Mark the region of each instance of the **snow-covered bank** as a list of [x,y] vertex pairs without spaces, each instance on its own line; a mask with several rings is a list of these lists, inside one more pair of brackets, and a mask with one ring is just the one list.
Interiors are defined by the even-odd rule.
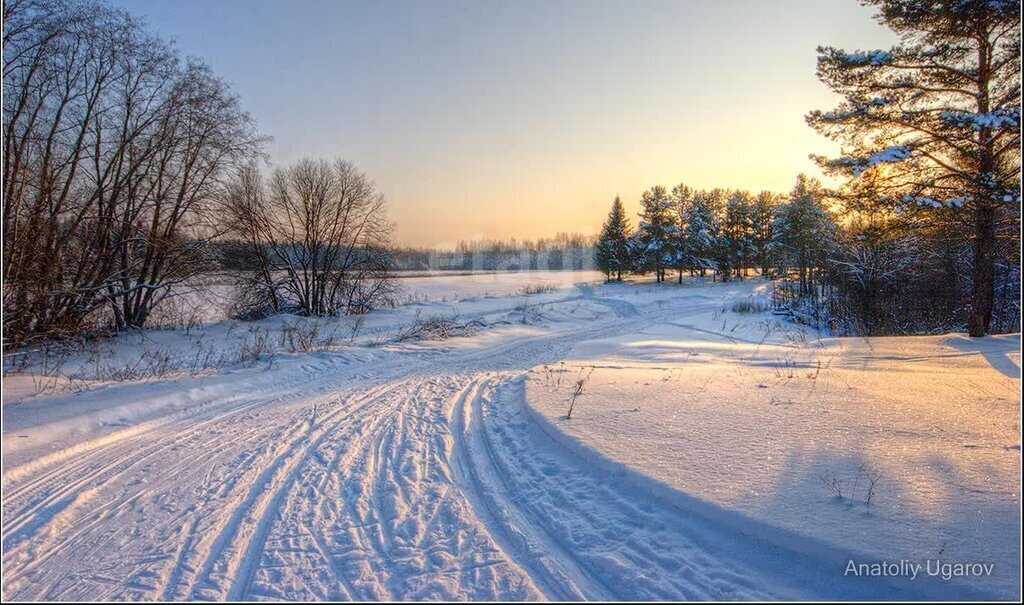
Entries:
[[[764,282],[713,284],[698,279],[676,284],[580,284],[533,293],[426,302],[368,315],[351,338],[347,318],[322,324],[346,336],[308,349],[288,346],[289,330],[314,320],[274,318],[251,324],[232,322],[121,337],[103,346],[119,364],[157,345],[170,359],[194,356],[194,343],[231,353],[259,336],[277,344],[243,363],[229,353],[227,364],[196,375],[181,371],[134,380],[98,380],[77,389],[15,399],[4,381],[3,590],[5,599],[449,599],[697,599],[990,597],[1013,592],[1005,570],[1017,561],[1018,514],[1020,483],[1005,461],[1019,461],[1019,427],[1001,424],[1017,404],[993,400],[989,417],[981,416],[979,392],[1005,398],[1019,392],[1018,336],[971,342],[957,337],[855,341],[824,339],[766,315],[731,313],[734,303],[763,297]],[[909,534],[901,543],[931,546],[931,537],[945,536],[952,557],[979,553],[994,557],[997,585],[844,577],[833,561],[837,546],[861,553],[875,531]],[[476,326],[461,337],[421,341],[393,338],[420,317],[457,316]],[[560,418],[580,365],[596,366],[569,422]],[[869,508],[859,479],[841,483],[863,463],[865,476],[882,471]],[[844,492],[840,502],[814,474],[828,471]],[[960,411],[956,416],[930,408],[923,397]],[[88,356],[67,360],[67,368],[90,365]],[[953,439],[964,454],[951,462]]]
[[[555,436],[584,455],[636,471],[654,480],[654,491],[675,491],[683,508],[726,519],[752,534],[773,537],[799,550],[831,556],[833,572],[841,575],[849,559],[994,564],[991,577],[930,580],[929,594],[936,598],[986,595],[1011,599],[1019,592],[1020,486],[1020,337],[1013,335],[974,340],[959,336],[852,339],[819,338],[763,315],[738,314],[718,309],[694,317],[657,323],[633,334],[579,343],[567,358],[555,366],[535,368],[528,383],[529,402]],[[575,380],[593,369],[569,421],[565,416]]]
[[255,366],[268,367],[294,354],[318,351],[343,356],[342,362],[376,356],[395,347],[394,339],[416,322],[433,318],[445,318],[462,323],[481,323],[490,328],[511,324],[526,325],[566,320],[580,321],[594,314],[610,315],[610,310],[582,299],[580,288],[600,280],[600,275],[590,271],[539,271],[531,272],[422,276],[400,279],[403,295],[410,301],[394,308],[376,310],[366,315],[316,319],[282,315],[251,322],[225,319],[228,302],[227,286],[214,284],[188,293],[187,300],[171,297],[172,304],[195,310],[198,323],[167,328],[125,332],[113,338],[92,340],[65,351],[57,347],[44,353],[29,352],[27,359],[32,363],[27,372],[5,372],[4,405],[44,396],[96,389],[114,384],[197,376]]
[[[396,289],[395,306],[401,307],[413,303],[457,303],[468,299],[516,296],[529,292],[570,288],[577,283],[589,283],[603,281],[603,274],[596,271],[545,270],[529,271],[410,271],[394,271]],[[150,322],[150,326],[179,326],[183,324],[210,324],[225,321],[231,316],[232,303],[236,293],[231,275],[204,275],[175,290],[175,295],[168,297],[155,308]]]

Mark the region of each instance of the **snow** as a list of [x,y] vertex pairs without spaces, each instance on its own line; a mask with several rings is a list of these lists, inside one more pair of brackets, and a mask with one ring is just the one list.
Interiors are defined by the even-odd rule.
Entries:
[[899,145],[897,146],[891,146],[870,155],[866,158],[864,166],[859,168],[856,174],[860,174],[865,168],[869,168],[884,163],[898,163],[912,156],[909,148],[905,146]]
[[[778,532],[789,546],[830,562],[832,570],[842,570],[851,558],[858,561],[945,559],[949,562],[995,562],[991,578],[916,584],[936,598],[966,597],[977,591],[1003,599],[1019,594],[1020,484],[1020,335],[973,340],[960,336],[893,338],[820,338],[777,322],[769,315],[745,315],[715,309],[690,313],[631,334],[577,344],[563,363],[567,376],[576,377],[579,368],[595,368],[570,420],[565,419],[570,380],[556,387],[541,369],[535,369],[526,389],[531,406],[573,445],[655,480],[672,497],[683,493],[699,502],[682,500],[681,506],[710,509],[714,516],[739,514],[757,537]],[[824,485],[835,479],[844,490],[841,500]],[[880,476],[868,505],[870,477]]]
[[952,198],[942,201],[929,197],[917,197],[910,195],[906,195],[902,198],[904,202],[912,202],[919,206],[925,206],[935,208],[940,208],[944,207],[953,208],[963,208],[972,199],[969,197],[960,197]]
[[847,105],[848,109],[838,110],[825,112],[815,111],[811,114],[828,121],[842,122],[852,117],[865,115],[871,108],[882,107],[892,102],[892,98],[886,97],[875,97],[865,102],[860,102],[852,101]]
[[942,120],[951,126],[968,127],[976,131],[986,128],[994,129],[1005,128],[1019,128],[1020,122],[1020,108],[1001,108],[985,113],[954,111],[943,111],[939,115]]
[[[973,340],[958,336],[866,340],[821,337],[767,315],[732,313],[732,302],[766,295],[764,282],[718,283],[695,277],[676,284],[600,284],[594,274],[540,273],[420,277],[418,301],[363,317],[323,320],[317,329],[343,335],[311,350],[290,350],[283,343],[290,331],[316,320],[276,317],[249,324],[229,320],[123,336],[67,358],[52,392],[35,395],[31,375],[6,376],[3,408],[4,599],[311,599],[687,599],[1013,597],[1018,593],[1020,381],[1019,335]],[[993,562],[992,578],[854,578],[841,573],[848,553],[871,560],[881,556]],[[474,334],[441,341],[399,342],[391,336],[420,317],[455,316],[480,326]],[[882,474],[869,507],[863,482],[847,487],[843,501],[829,494],[818,474],[845,481],[863,467]],[[141,357],[167,359],[170,371],[132,380],[112,380],[114,370]],[[566,396],[581,367],[596,367],[569,421],[564,419]],[[225,361],[213,368],[192,372],[187,364],[200,348]],[[272,347],[245,362],[237,352],[263,334]]]
[[[524,286],[555,288],[565,288],[580,282],[591,282],[603,279],[602,272],[589,270],[572,271],[566,270],[547,270],[525,272],[472,270],[462,271],[439,270],[415,271],[395,271],[396,280],[399,290],[397,297],[399,304],[434,302],[453,303],[473,298],[502,297],[520,293]],[[189,284],[156,307],[151,323],[157,326],[175,326],[182,322],[172,319],[184,316],[192,323],[205,324],[220,322],[230,317],[232,287],[227,279],[201,279],[198,284]]]
[[863,157],[851,156],[839,158],[833,162],[837,166],[845,167],[853,175],[858,177],[865,171],[877,165],[888,163],[899,163],[912,157],[913,153],[910,147],[903,145],[893,145]]
[[818,47],[819,53],[826,53],[834,59],[850,65],[859,66],[879,66],[889,62],[894,58],[890,51],[882,50],[857,50],[850,52],[844,50],[827,47]]

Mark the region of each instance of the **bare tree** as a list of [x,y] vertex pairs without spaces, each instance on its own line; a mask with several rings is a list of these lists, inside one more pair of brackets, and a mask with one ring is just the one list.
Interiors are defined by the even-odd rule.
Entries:
[[191,60],[173,83],[169,102],[164,105],[153,140],[157,148],[145,165],[133,195],[127,196],[124,209],[119,214],[116,279],[106,284],[117,326],[142,326],[156,305],[203,269],[204,243],[226,232],[226,227],[217,220],[215,203],[229,170],[238,168],[256,155],[261,139],[255,134],[250,117],[241,110],[237,99],[223,82],[212,74],[206,65]]
[[275,312],[290,311],[316,316],[366,312],[391,299],[395,287],[391,277],[393,259],[389,244],[392,227],[385,214],[385,198],[365,175],[351,162],[304,159],[292,165],[275,170],[265,185],[253,166],[242,172],[230,188],[226,199],[236,235],[248,243],[253,259],[249,292],[259,293],[259,305]]
[[210,233],[203,229],[202,210],[214,196],[214,190],[232,165],[247,162],[257,153],[262,140],[230,90],[197,60],[182,64],[174,50],[126,13],[90,0],[17,0],[4,3],[3,146],[3,252],[5,331],[13,342],[40,335],[53,336],[80,331],[90,316],[104,308],[111,310],[114,327],[142,326],[156,303],[198,268],[193,259]]

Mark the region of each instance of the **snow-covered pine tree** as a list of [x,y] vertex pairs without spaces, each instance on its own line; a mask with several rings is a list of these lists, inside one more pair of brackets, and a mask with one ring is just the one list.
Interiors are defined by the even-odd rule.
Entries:
[[800,296],[806,296],[812,292],[814,281],[813,270],[822,266],[833,239],[835,225],[824,205],[824,191],[819,181],[800,173],[787,202],[778,207],[773,225],[773,247],[786,269],[795,267],[798,271]]
[[730,191],[722,188],[715,188],[707,192],[710,206],[713,210],[714,222],[713,221],[715,239],[712,246],[711,257],[716,279],[722,277],[727,280],[732,270],[730,262],[728,241],[723,233],[723,225],[725,218],[727,201],[730,195]]
[[639,274],[647,271],[648,255],[645,244],[641,240],[641,234],[636,229],[628,239],[627,244],[629,259],[629,272]]
[[664,281],[665,271],[671,265],[672,255],[672,242],[677,232],[671,198],[663,186],[655,186],[643,193],[641,201],[640,223],[636,234],[642,253],[644,270],[654,270],[657,282]]
[[610,281],[613,273],[617,280],[621,281],[623,272],[631,269],[630,225],[620,198],[616,196],[608,216],[604,224],[595,249],[595,258],[598,268],[606,273],[606,278]]
[[730,195],[726,204],[723,225],[723,236],[726,246],[727,265],[736,276],[747,276],[750,261],[753,254],[753,233],[751,216],[752,208],[752,196],[746,191],[736,190]]
[[678,283],[682,284],[683,271],[689,270],[692,274],[695,268],[691,262],[687,252],[685,232],[686,220],[688,209],[692,206],[695,190],[681,183],[673,188],[671,192],[675,215],[675,223],[678,228],[672,241],[671,264],[678,272]]
[[968,327],[971,336],[980,336],[989,331],[993,309],[996,238],[1000,225],[1020,205],[1021,49],[1021,0],[861,0],[878,8],[877,19],[900,35],[901,44],[887,50],[849,52],[831,47],[819,48],[818,77],[845,99],[834,111],[813,111],[806,119],[816,130],[843,143],[851,153],[833,160],[818,159],[827,170],[857,175],[871,169],[885,177],[881,188],[903,203],[962,209],[962,220],[970,221],[973,233],[972,291]]
[[697,191],[693,195],[691,203],[683,210],[683,231],[682,236],[684,252],[688,266],[698,270],[703,277],[708,269],[714,269],[716,266],[713,258],[718,239],[718,228],[715,210],[715,198],[711,192],[703,191]]
[[771,253],[772,231],[772,223],[776,207],[780,204],[780,196],[768,191],[762,191],[754,197],[751,206],[750,216],[751,224],[751,261],[760,269],[762,277],[767,276],[772,263]]

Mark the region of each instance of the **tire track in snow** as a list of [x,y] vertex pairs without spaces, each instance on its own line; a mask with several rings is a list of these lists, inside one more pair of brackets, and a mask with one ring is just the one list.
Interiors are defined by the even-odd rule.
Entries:
[[[159,441],[144,447],[136,456],[117,459],[83,475],[78,481],[71,481],[67,486],[55,493],[47,495],[16,518],[19,522],[13,533],[5,536],[5,548],[4,565],[9,568],[18,560],[28,560],[27,564],[8,576],[8,582],[13,583],[40,566],[63,549],[75,543],[91,526],[90,521],[122,503],[136,500],[141,493],[137,490],[130,490],[116,497],[110,502],[85,510],[83,499],[97,499],[102,488],[163,454],[189,441],[193,433],[212,423],[202,422],[170,442]],[[215,444],[212,451],[200,449],[167,469],[171,470],[192,460],[215,452],[218,448]],[[42,540],[20,551],[16,547],[35,538],[38,533],[42,534]],[[254,428],[246,434],[253,435],[265,432]],[[73,474],[77,466],[66,474]],[[76,518],[75,512],[83,513]]]
[[[58,492],[45,496],[38,504],[52,502],[84,485],[107,479],[104,474],[128,463],[136,463],[187,440],[190,435],[181,428],[188,426],[194,431],[254,408],[281,403],[303,397],[308,391],[295,391],[294,387],[309,384],[309,377],[305,375],[304,380],[296,379],[285,381],[285,393],[268,400],[266,396],[254,396],[251,392],[233,393],[203,401],[188,408],[151,421],[58,451],[5,472],[5,509],[10,503],[24,498],[36,491],[59,486]],[[31,508],[25,511],[6,513],[5,551],[8,547],[7,540],[18,535],[24,515],[43,519],[47,518]],[[95,470],[86,471],[93,462],[101,462],[112,454],[115,458],[114,462]],[[144,450],[135,452],[135,458],[119,457],[126,450],[139,449],[136,443],[141,443]],[[51,468],[19,485],[20,479],[39,469]]]
[[475,458],[495,476],[495,497],[516,494],[503,506],[519,510],[512,518],[531,526],[543,545],[543,550],[553,554],[573,578],[584,577],[590,584],[581,584],[584,599],[606,600],[761,599],[773,596],[770,589],[757,589],[749,578],[758,576],[756,569],[745,569],[745,561],[727,550],[716,552],[720,544],[716,530],[647,494],[601,471],[551,439],[533,421],[526,411],[521,374],[512,375],[478,395],[473,403],[471,430],[483,453]]
[[[95,490],[110,485],[133,469],[136,477],[144,470],[137,467],[146,460],[151,459],[182,442],[186,442],[203,429],[215,424],[233,420],[233,416],[241,410],[232,409],[190,426],[177,427],[170,435],[157,434],[155,443],[143,443],[139,451],[114,449],[111,453],[114,457],[113,461],[99,460],[103,465],[96,471],[68,485],[66,491],[71,491],[91,482],[100,484]],[[42,565],[51,556],[70,544],[84,532],[78,531],[56,544],[47,546],[45,541],[30,545],[26,548],[9,547],[10,541],[5,541],[5,567],[13,572],[8,576],[5,589],[10,588],[23,577]],[[269,426],[258,426],[259,417],[256,426],[238,436],[247,444],[254,435],[254,443],[249,445],[249,451],[255,452],[269,440],[282,437],[275,430],[273,423]],[[222,447],[235,444],[219,444],[219,434],[213,433],[207,443],[193,443],[189,451],[213,455]],[[296,403],[305,404],[301,397],[309,393],[290,393],[290,395],[269,400],[257,397],[253,401],[252,406],[262,406],[298,399]],[[315,406],[338,399],[337,394],[329,393],[313,400]],[[39,525],[51,523],[53,515],[41,514],[37,506],[36,511],[28,511],[39,516]],[[294,416],[287,416],[282,428],[301,426],[301,421],[297,424]],[[244,483],[241,477],[229,476],[225,481],[232,486]],[[171,578],[181,578],[180,570],[176,569],[169,574]],[[66,471],[69,475],[81,466],[76,464]],[[76,524],[82,524],[88,517],[74,520]],[[28,565],[18,566],[17,561],[27,560]],[[164,474],[174,467],[160,468]],[[196,510],[196,516],[210,511]],[[118,473],[110,474],[110,469],[119,469]],[[335,409],[336,414],[344,409]],[[127,493],[132,494],[130,485]],[[89,461],[96,455],[91,454]],[[178,559],[185,554],[179,553]],[[183,524],[179,519],[178,526]]]
[[[583,600],[590,594],[592,598],[607,599],[608,590],[592,580],[567,552],[540,530],[527,521],[527,517],[517,505],[507,498],[499,500],[508,486],[501,484],[486,446],[481,439],[478,407],[482,390],[488,385],[485,379],[473,383],[459,394],[453,412],[452,428],[456,443],[454,468],[464,492],[490,533],[502,547],[541,587],[547,597],[556,600]],[[560,568],[568,568],[568,574],[550,563],[551,556],[560,558]]]
[[[45,526],[76,498],[74,494],[85,486],[107,483],[125,474],[136,466],[188,441],[196,431],[224,422],[239,414],[259,408],[301,400],[325,385],[338,382],[337,378],[330,374],[313,379],[306,373],[311,371],[302,365],[302,377],[285,380],[272,397],[247,391],[220,396],[195,404],[189,408],[89,442],[81,443],[7,471],[4,476],[4,508],[5,524],[3,541],[6,565],[8,552]],[[29,499],[23,508],[11,511],[17,501]],[[394,367],[396,362],[381,364],[381,368]],[[41,468],[49,468],[36,476],[31,474]],[[262,429],[256,428],[251,433],[259,433]],[[41,497],[32,495],[42,491]]]
[[[304,395],[305,391],[295,392],[295,388],[329,381],[323,377],[316,379],[314,370],[323,369],[309,364],[301,364],[295,375],[287,375],[279,382],[275,382],[275,388],[261,397],[253,398],[252,391],[232,392],[195,401],[187,407],[117,431],[52,452],[13,468],[5,469],[3,479],[7,489],[12,489],[11,497],[19,496],[22,491],[51,481],[55,475],[68,472],[70,466],[87,462],[101,450],[105,452],[128,446],[137,438],[169,430],[174,426],[232,412],[238,405],[242,411],[254,405],[267,405],[266,394],[279,393],[285,399]],[[22,485],[18,485],[28,474],[37,474]],[[195,390],[202,391],[203,387],[197,386]]]
[[[283,500],[289,495],[297,479],[302,466],[309,462],[319,446],[330,438],[338,438],[336,431],[341,428],[347,428],[357,419],[381,417],[392,411],[378,405],[376,400],[383,392],[395,389],[393,382],[370,390],[358,396],[359,404],[356,410],[342,410],[350,413],[338,422],[323,430],[304,447],[301,458],[288,470],[286,478],[274,491],[256,524],[256,533],[245,546],[245,552],[226,596],[227,600],[240,600],[246,597],[263,553],[274,516],[281,512]],[[365,414],[353,415],[352,412],[360,412],[367,408],[371,408]]]
[[[307,460],[314,448],[327,435],[353,419],[353,413],[358,412],[365,406],[373,403],[373,398],[387,387],[377,387],[354,397],[346,403],[337,405],[324,418],[307,418],[297,435],[278,449],[273,459],[250,486],[244,499],[234,510],[213,541],[197,576],[188,593],[190,599],[201,598],[208,600],[208,596],[198,591],[208,592],[209,588],[198,584],[213,580],[214,574],[223,575],[229,584],[225,598],[239,601],[245,594],[256,563],[255,559],[261,555],[269,526],[278,510],[280,500],[293,484],[298,467]],[[240,553],[238,560],[219,561],[228,548]],[[239,530],[249,527],[253,528],[246,533]]]
[[[86,486],[105,483],[113,480],[154,457],[187,441],[190,437],[189,432],[172,430],[178,426],[194,422],[190,429],[194,431],[227,419],[256,406],[267,405],[266,401],[255,400],[236,408],[211,414],[178,420],[163,429],[172,431],[169,439],[158,439],[149,443],[145,443],[130,456],[105,461],[104,456],[112,453],[116,455],[124,449],[115,443],[82,458],[74,463],[55,470],[42,479],[34,481],[11,494],[8,503],[23,498],[34,490],[57,486],[56,490],[47,493],[38,500],[30,501],[26,507],[10,514],[5,527],[5,550],[17,545],[47,524],[75,499],[74,495]],[[148,431],[143,434],[133,437],[132,441],[144,441],[153,435]],[[100,462],[99,468],[89,469],[92,462]]]
[[[492,599],[511,594],[524,598],[539,597],[526,575],[500,553],[466,501],[451,495],[450,444],[447,419],[448,395],[462,380],[430,375],[396,386],[376,403],[383,410],[358,428],[355,435],[336,432],[324,444],[336,454],[328,460],[310,459],[305,478],[316,490],[291,489],[279,515],[307,527],[318,527],[321,535],[289,540],[287,527],[277,527],[271,543],[285,543],[285,547],[270,547],[262,558],[272,566],[260,572],[261,578],[233,594],[239,597],[282,598],[267,581],[266,573],[276,573],[284,566],[308,568],[312,562],[321,561],[335,579],[307,582],[299,596],[321,599],[346,592],[358,599],[454,598],[467,595]],[[337,506],[319,506],[325,497],[318,489],[330,484],[342,502]],[[345,451],[332,447],[333,441],[355,443]],[[347,573],[355,577],[336,578],[338,573]]]
[[[19,595],[234,598],[315,596],[319,598],[575,598],[614,595],[613,587],[593,575],[560,536],[500,490],[509,485],[482,431],[484,393],[512,370],[522,370],[563,355],[576,342],[637,330],[654,316],[681,317],[713,306],[671,308],[549,334],[516,339],[492,347],[382,363],[345,382],[332,375],[294,381],[268,394],[243,393],[208,401],[199,412],[175,418],[119,440],[53,460],[41,474],[30,468],[14,481],[21,527],[32,527],[16,542],[4,541],[5,566],[19,581],[4,588]],[[120,555],[126,564],[157,565],[154,578],[140,583],[134,570],[124,579],[107,578],[97,562],[69,559],[74,551],[146,531],[161,552]],[[168,489],[198,492],[185,511],[163,511],[161,502]],[[89,487],[98,488],[97,507],[83,515],[93,501],[66,509],[62,496],[79,497]],[[54,542],[38,532],[60,509],[66,510]],[[293,415],[301,404],[320,410],[321,402],[327,412],[312,423]],[[154,471],[175,481],[167,487],[131,483]],[[251,421],[256,427],[231,434],[237,442],[225,442],[219,431],[240,421]],[[191,461],[204,462],[198,450],[214,460],[206,475],[188,474]],[[36,564],[25,565],[25,553],[45,553]],[[311,393],[328,386],[336,390],[310,399]],[[363,376],[377,386],[366,388],[354,382]],[[74,571],[59,569],[59,563],[71,563]]]

